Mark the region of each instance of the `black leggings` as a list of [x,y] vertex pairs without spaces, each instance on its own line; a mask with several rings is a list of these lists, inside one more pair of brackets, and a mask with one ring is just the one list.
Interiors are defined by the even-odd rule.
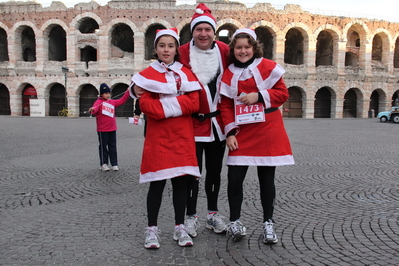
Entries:
[[[235,221],[240,218],[241,213],[241,209],[243,198],[243,183],[249,166],[228,166],[228,198],[230,210],[230,221]],[[274,203],[276,192],[274,181],[275,175],[275,166],[258,166],[257,169],[260,188],[260,196],[263,209],[263,216],[264,222],[272,218],[274,209]]]
[[[173,178],[171,180],[173,191],[173,205],[175,213],[175,225],[184,224],[186,202],[187,200],[187,191],[188,181],[193,177],[186,175]],[[157,220],[160,208],[162,202],[163,192],[166,182],[166,180],[160,180],[151,182],[147,196],[147,208],[148,222],[148,226],[157,226]]]
[[[218,139],[212,142],[196,142],[196,147],[197,159],[201,174],[202,172],[202,163],[203,153],[205,150],[205,167],[206,171],[205,182],[205,190],[207,197],[207,204],[208,210],[214,211],[218,211],[218,206],[217,204],[221,181],[221,173],[223,161],[225,150],[225,141],[219,141]],[[188,192],[187,207],[187,215],[193,215],[197,213],[196,209],[199,187],[199,180],[193,177],[190,181]]]

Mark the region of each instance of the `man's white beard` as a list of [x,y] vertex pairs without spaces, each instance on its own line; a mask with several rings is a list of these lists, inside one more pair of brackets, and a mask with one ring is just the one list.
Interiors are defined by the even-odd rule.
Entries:
[[207,50],[202,50],[196,47],[197,46],[192,46],[190,50],[190,63],[192,70],[195,74],[201,83],[201,84],[205,85],[209,83],[214,79],[218,72],[219,66],[219,60],[217,50],[216,48]]

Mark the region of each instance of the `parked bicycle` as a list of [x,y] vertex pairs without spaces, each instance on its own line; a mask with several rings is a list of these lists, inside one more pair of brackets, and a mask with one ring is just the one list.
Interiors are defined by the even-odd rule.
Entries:
[[58,116],[61,117],[71,117],[75,114],[68,108],[64,108],[58,112]]

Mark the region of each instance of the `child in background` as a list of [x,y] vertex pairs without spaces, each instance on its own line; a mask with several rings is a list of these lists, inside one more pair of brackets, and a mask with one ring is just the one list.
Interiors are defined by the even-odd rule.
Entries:
[[145,248],[160,248],[157,222],[159,210],[161,205],[163,192],[167,179],[171,179],[173,191],[173,203],[175,214],[175,228],[173,238],[181,246],[192,246],[193,242],[184,225],[185,212],[187,197],[188,182],[193,176],[199,178],[200,174],[196,157],[194,131],[191,114],[199,110],[199,91],[201,87],[197,80],[190,70],[177,61],[179,57],[179,40],[176,29],[167,29],[157,31],[154,42],[157,61],[151,63],[149,67],[132,77],[134,91],[139,101],[141,111],[147,115],[147,124],[140,173],[140,183],[150,182],[149,190],[147,196],[147,203],[148,225],[145,235]]
[[115,107],[119,106],[125,103],[129,97],[129,91],[127,90],[121,98],[116,100],[111,100],[111,91],[107,84],[103,83],[100,86],[100,97],[95,101],[93,105],[88,111],[96,116],[97,131],[98,135],[99,143],[99,155],[100,159],[101,171],[109,171],[110,169],[108,166],[108,160],[110,160],[111,166],[114,171],[118,171],[117,148],[116,137],[116,133],[117,127],[115,113]]
[[[263,243],[274,244],[278,242],[274,227],[273,215],[274,209],[274,202],[276,193],[274,180],[276,166],[294,164],[290,143],[286,133],[281,113],[278,109],[289,97],[288,91],[282,77],[285,72],[283,68],[276,63],[262,57],[263,53],[254,31],[250,29],[241,29],[234,32],[230,46],[230,56],[233,63],[226,70],[222,78],[221,89],[222,98],[221,105],[221,112],[227,138],[226,142],[229,152],[226,163],[228,167],[228,198],[230,210],[230,223],[228,227],[228,232],[232,237],[233,241],[240,241],[246,234],[246,229],[240,220],[243,197],[243,183],[249,166],[257,166],[257,170],[260,189],[260,195],[263,211]],[[259,117],[256,119],[248,119],[248,117]],[[257,112],[246,114],[252,110]]]

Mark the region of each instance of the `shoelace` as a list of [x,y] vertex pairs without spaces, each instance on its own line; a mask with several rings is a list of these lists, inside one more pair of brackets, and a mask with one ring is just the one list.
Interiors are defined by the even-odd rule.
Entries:
[[234,222],[230,224],[230,228],[233,234],[234,234],[241,231],[241,224],[238,222]]
[[147,231],[145,233],[146,238],[148,235],[150,239],[156,239],[156,238],[160,240],[160,238],[158,234],[162,232],[158,229],[154,229],[150,228],[151,229],[147,229]]
[[223,221],[222,217],[223,219],[224,217],[218,214],[214,214],[212,218],[214,221],[222,223]]
[[176,229],[177,233],[181,236],[180,237],[186,238],[184,237],[188,237],[188,234],[186,228],[182,226],[180,226]]
[[200,225],[199,221],[196,219],[194,218],[196,217],[189,217],[187,220],[187,224],[191,226],[191,223],[193,227],[199,227]]
[[274,234],[273,227],[273,223],[266,222],[265,227],[266,235],[269,235],[273,236]]

